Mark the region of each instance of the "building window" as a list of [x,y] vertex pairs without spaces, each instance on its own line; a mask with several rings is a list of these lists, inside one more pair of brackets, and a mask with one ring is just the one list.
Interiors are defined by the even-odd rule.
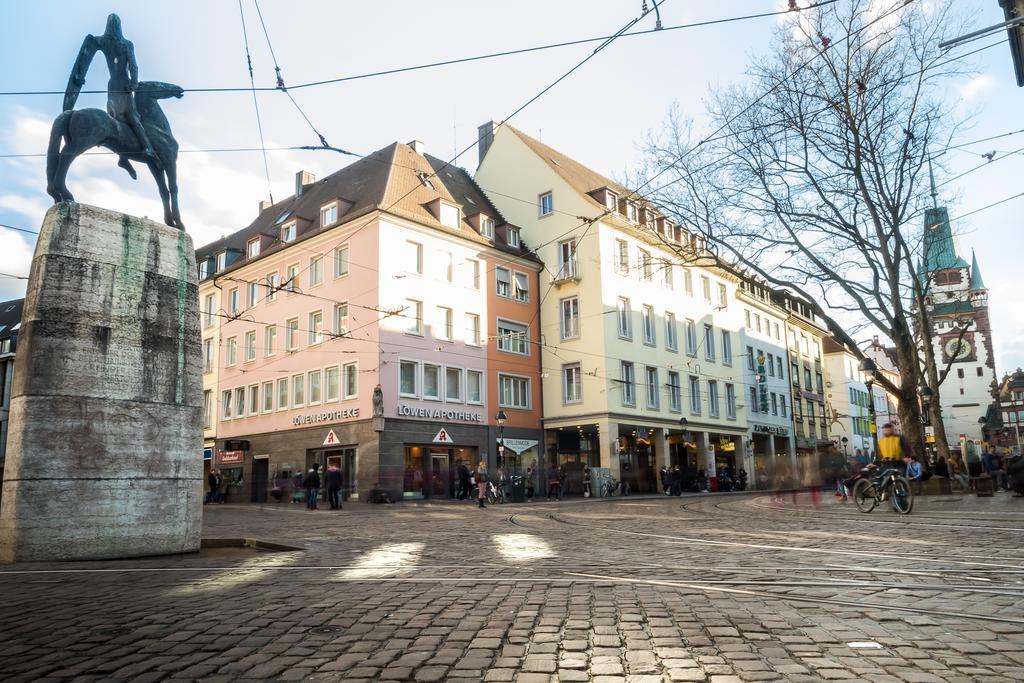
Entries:
[[527,327],[523,325],[500,319],[497,321],[497,348],[501,351],[523,355],[528,355],[527,339]]
[[776,356],[776,363],[778,378],[781,380],[785,380],[784,371],[784,365],[783,360],[780,356]]
[[631,311],[629,298],[619,297],[617,303],[618,337],[630,340],[632,339],[631,322]]
[[716,356],[714,330],[713,325],[705,324],[704,331],[705,359],[709,361],[715,361]]
[[226,252],[221,252],[216,255],[216,263],[215,272],[220,272],[226,268]]
[[247,242],[246,251],[247,258],[252,259],[259,255],[260,251],[260,241],[258,237]]
[[745,327],[749,330],[751,329],[751,312],[749,309],[745,309],[744,312]]
[[711,294],[710,279],[706,276],[701,276],[701,282],[702,294],[705,301],[710,304],[712,299],[711,298]]
[[344,391],[343,395],[345,399],[351,399],[356,397],[358,393],[358,364],[354,362],[343,364],[343,369]]
[[211,425],[213,405],[213,394],[212,390],[204,390],[203,399],[203,428],[208,429]]
[[609,190],[605,190],[605,205],[607,209],[613,212],[617,211],[618,207],[618,198],[617,194]]
[[280,241],[286,243],[294,241],[296,237],[296,223],[293,221],[282,226],[280,230]]
[[758,406],[757,389],[751,386],[750,391],[750,403],[749,408],[750,412],[755,414],[759,412]]
[[309,313],[309,327],[308,331],[309,339],[309,345],[316,345],[322,343],[323,339],[323,312],[319,310]]
[[677,325],[675,315],[675,313],[667,312],[665,317],[666,325],[666,345],[668,350],[673,351],[678,351]]
[[289,408],[289,379],[286,377],[277,380],[277,410],[283,410]]
[[419,364],[414,360],[402,360],[399,365],[398,372],[398,395],[413,398],[419,395],[418,377],[419,373]]
[[580,332],[579,325],[579,302],[578,297],[572,297],[561,300],[560,319],[561,340],[578,338]]
[[787,417],[787,397],[783,394],[779,393],[779,402],[780,412],[782,417]]
[[340,336],[347,334],[349,326],[348,306],[347,302],[341,302],[334,305],[333,312],[333,324],[332,329],[334,334]]
[[423,363],[423,384],[422,395],[424,399],[437,400],[441,400],[441,366],[435,364]]
[[406,326],[405,333],[414,335],[423,335],[423,302],[406,298],[405,306],[404,317],[406,321]]
[[719,283],[717,288],[718,290],[719,304],[719,308],[723,310],[728,309],[728,299],[727,288],[725,284]]
[[198,262],[198,279],[203,280],[209,277],[209,267],[210,263],[208,259],[203,260]]
[[965,373],[963,368],[958,368],[957,371],[957,376],[960,380],[961,379],[965,378]]
[[277,272],[267,274],[266,279],[266,286],[267,290],[266,301],[269,302],[276,300],[277,294],[280,288],[280,274]]
[[336,202],[323,206],[320,211],[321,219],[321,227],[329,226],[335,223],[338,217],[338,207]]
[[511,298],[511,273],[508,269],[501,267],[496,267],[495,271],[496,279],[496,295],[506,298]]
[[572,279],[578,276],[577,269],[576,248],[576,244],[575,240],[568,240],[559,243],[558,252],[558,275],[557,279]]
[[659,409],[660,399],[660,394],[658,376],[658,368],[647,365],[646,370],[647,408],[656,410]]
[[483,401],[482,396],[483,372],[476,370],[467,370],[466,375],[467,382],[466,393],[466,399],[467,403],[476,404],[482,404]]
[[323,283],[323,255],[317,255],[310,258],[309,267],[309,279],[310,287],[314,287]]
[[635,383],[635,371],[633,362],[620,361],[620,381],[622,388],[622,399],[623,405],[630,406],[635,406],[636,402]]
[[246,362],[250,362],[256,360],[256,333],[255,329],[250,331],[246,332],[244,340],[244,357]]
[[222,404],[221,415],[222,419],[225,420],[232,418],[232,393],[229,389],[222,392],[221,406]]
[[251,308],[257,305],[259,298],[259,282],[255,281],[247,283],[247,307]]
[[794,385],[798,387],[800,382],[799,375],[799,365],[795,362],[791,364],[791,379]]
[[770,401],[771,411],[772,415],[778,415],[777,393],[771,391],[770,397]]
[[691,356],[697,356],[697,340],[696,325],[694,321],[690,319],[686,319],[684,323],[686,347],[686,353]]
[[507,245],[513,248],[520,248],[521,246],[520,232],[518,228],[508,227],[506,229],[506,239]]
[[780,340],[781,339],[780,334],[780,327],[778,323],[773,323],[774,335],[774,336],[776,340]]
[[653,307],[649,305],[642,305],[642,320],[644,343],[650,345],[656,345],[656,334]]
[[405,268],[407,272],[417,274],[423,274],[423,245],[419,243],[411,241],[406,241],[406,259]]
[[582,401],[582,388],[581,365],[578,363],[562,366],[563,402],[567,404],[572,403],[577,403]]
[[297,291],[297,285],[299,273],[299,264],[296,263],[288,266],[286,273],[287,281],[286,279],[285,287],[288,292],[293,293]]
[[235,365],[237,361],[237,340],[234,336],[227,339],[226,346],[226,365],[231,366]]
[[633,223],[637,223],[637,207],[636,203],[627,200],[626,207],[626,217],[629,222]]
[[664,285],[667,289],[672,290],[674,289],[674,268],[670,262],[666,261],[662,261],[661,266],[663,270]]
[[639,266],[642,279],[646,281],[650,281],[653,275],[651,254],[647,250],[639,249]]
[[498,376],[499,388],[499,406],[508,408],[529,409],[530,405],[530,380],[526,378],[499,374]]
[[707,381],[708,393],[709,417],[718,417],[720,413],[718,390],[718,382],[715,380],[711,380]]
[[493,218],[483,217],[482,216],[480,224],[480,234],[489,239],[493,239],[494,235],[494,230],[495,224]]
[[698,377],[694,376],[689,376],[690,412],[693,415],[701,415],[701,410],[700,381]]
[[692,297],[694,293],[693,288],[692,273],[689,269],[684,269],[683,273],[684,281],[684,291],[688,296]]
[[214,348],[213,339],[203,339],[203,372],[212,372],[214,364]]
[[767,372],[769,377],[775,377],[774,366],[774,359],[772,354],[767,354]]
[[979,366],[976,369],[976,374],[979,378],[980,377],[984,376],[984,371],[983,367]]
[[680,376],[677,371],[668,371],[668,385],[670,402],[669,407],[670,411],[677,412],[681,412],[681,397]]
[[228,310],[231,315],[236,315],[240,312],[239,292],[238,288],[236,287],[229,290],[228,295]]
[[214,322],[216,307],[216,300],[214,294],[208,294],[204,300],[204,310],[203,325],[204,329],[212,326]]
[[461,214],[460,209],[456,206],[441,202],[440,211],[440,222],[444,225],[451,228],[456,229],[460,228],[461,224]]
[[627,275],[629,272],[629,248],[628,244],[625,240],[617,239],[616,242],[616,250],[617,260],[616,269],[619,274]]
[[274,408],[274,384],[272,381],[262,382],[261,388],[262,402],[262,408],[261,412],[265,413],[272,412]]
[[461,368],[445,367],[445,397],[446,401],[457,402],[461,402],[462,398],[462,372]]
[[722,353],[722,357],[724,365],[732,365],[732,355],[731,332],[724,330],[721,331]]
[[725,388],[727,408],[727,417],[730,419],[736,419],[737,415],[736,397],[734,384],[726,383]]
[[755,370],[755,357],[753,347],[747,345],[746,350],[747,368],[750,372]]
[[480,316],[475,314],[465,314],[466,329],[465,331],[466,337],[465,342],[470,345],[477,346],[481,345],[481,333]]
[[322,399],[322,370],[314,370],[309,372],[307,377],[308,399],[307,403],[311,405],[320,403]]
[[298,318],[292,318],[286,322],[286,351],[292,352],[298,349],[299,323]]
[[445,307],[437,307],[437,338],[446,341],[453,341],[453,309]]
[[292,407],[301,407],[305,402],[305,376],[302,374],[292,375]]
[[235,417],[244,417],[246,413],[246,392],[245,388],[236,388],[234,391],[234,409]]
[[329,402],[338,400],[340,392],[340,374],[338,366],[332,366],[325,369],[325,401]]
[[809,368],[804,368],[804,388],[809,392],[812,388],[811,372]]
[[554,212],[553,204],[553,196],[551,192],[547,192],[540,195],[538,200],[539,212],[539,216],[544,217]]
[[514,274],[515,292],[515,300],[524,303],[529,301],[529,282],[527,274],[517,272]]
[[438,250],[436,255],[437,267],[439,270],[439,279],[450,283],[453,282],[453,272],[454,266],[452,253],[447,251]]
[[824,393],[823,378],[822,373],[815,373],[817,393]]
[[337,278],[349,275],[349,248],[348,244],[344,244],[335,248],[333,252],[334,277]]

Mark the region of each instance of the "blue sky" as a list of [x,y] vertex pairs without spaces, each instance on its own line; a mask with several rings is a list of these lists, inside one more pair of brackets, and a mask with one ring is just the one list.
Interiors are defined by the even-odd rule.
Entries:
[[[286,83],[302,82],[611,33],[640,12],[640,0],[584,0],[493,2],[479,0],[346,2],[262,0],[261,7]],[[518,127],[604,173],[618,177],[638,161],[640,140],[646,131],[658,127],[674,102],[702,128],[708,88],[741,81],[748,61],[765,51],[775,20],[765,19],[620,39],[512,121]],[[102,32],[108,12],[120,13],[127,38],[134,40],[142,78],[176,83],[186,88],[248,85],[238,6],[236,0],[156,2],[68,0],[0,0],[0,90],[63,90],[83,36]],[[475,140],[477,124],[504,117],[593,49],[584,45],[397,75],[383,76],[294,92],[294,96],[331,144],[365,154],[394,141],[422,140],[431,154],[448,158]],[[975,214],[955,226],[966,259],[974,248],[989,288],[999,374],[1024,364],[1024,306],[1019,302],[1022,198]],[[182,217],[198,245],[251,222],[268,191],[261,158],[255,153],[183,153],[179,159]],[[1020,129],[1024,90],[1016,87],[1005,43],[973,57],[977,75],[949,83],[949,100],[974,117],[963,142]],[[164,105],[183,150],[257,146],[258,142],[250,93],[188,93]],[[107,156],[79,160],[68,179],[77,200],[158,218],[162,211],[149,175],[132,182]],[[0,222],[36,230],[49,203],[42,158],[0,158]],[[50,122],[60,109],[61,95],[0,97],[0,154],[44,153]],[[943,186],[942,197],[954,217],[1019,193],[1024,156],[1018,154]],[[786,4],[783,0],[668,0],[662,10],[665,25],[770,11]],[[259,95],[267,147],[316,144],[316,138],[281,92]],[[304,168],[322,177],[350,160],[327,152],[269,152],[272,191],[277,200],[292,192],[294,172]],[[949,178],[982,163],[980,153],[1024,148],[1024,133],[948,154],[938,175]],[[27,274],[34,236],[0,229],[0,273]],[[257,85],[273,86],[273,65],[251,0],[243,0]],[[982,27],[1003,20],[996,0],[955,0]],[[25,281],[0,277],[0,298],[21,296]],[[99,57],[85,88],[105,88],[106,76]],[[78,106],[105,106],[101,95],[82,95]],[[472,149],[458,163],[473,170],[477,153]],[[990,38],[973,44],[971,49],[996,41]],[[652,29],[653,15],[639,26]]]

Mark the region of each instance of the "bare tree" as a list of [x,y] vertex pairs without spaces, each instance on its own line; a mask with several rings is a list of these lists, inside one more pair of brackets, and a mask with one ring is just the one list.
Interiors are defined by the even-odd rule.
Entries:
[[964,66],[937,50],[939,40],[962,29],[948,2],[925,3],[905,0],[843,0],[796,15],[776,30],[771,53],[750,65],[748,82],[713,93],[710,114],[720,134],[695,144],[688,126],[677,116],[647,142],[646,161],[637,182],[651,187],[650,198],[705,238],[721,258],[806,299],[838,339],[863,357],[854,337],[859,328],[839,324],[854,317],[891,339],[901,375],[898,385],[879,375],[875,382],[899,397],[899,413],[906,435],[917,451],[924,447],[917,387],[929,378],[925,365],[935,357],[930,343],[922,345],[918,329],[927,315],[922,304],[928,284],[919,272],[923,209],[928,205],[928,155],[944,149],[961,124],[942,102],[941,91],[950,75],[964,73]]

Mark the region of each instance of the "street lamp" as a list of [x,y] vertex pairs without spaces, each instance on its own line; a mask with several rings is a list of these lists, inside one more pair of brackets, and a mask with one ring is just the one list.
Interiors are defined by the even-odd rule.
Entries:
[[848,456],[848,446],[849,438],[845,436],[843,436],[841,440],[843,447],[845,456]]
[[935,393],[927,385],[923,384],[918,389],[918,395],[921,401],[921,408],[922,412],[921,417],[921,422],[923,426],[930,426],[931,422],[930,413],[931,402]]
[[877,371],[877,365],[871,358],[865,357],[859,363],[858,368],[866,377],[865,382],[869,399],[868,409],[869,413],[869,432],[871,436],[872,444],[872,459],[877,451],[877,422],[875,410],[875,404],[873,392],[873,384],[875,380]]
[[503,410],[499,410],[495,417],[495,421],[498,425],[499,429],[499,441],[498,450],[497,467],[500,468],[503,466],[504,450],[505,449],[503,435],[504,424],[507,422],[507,415]]

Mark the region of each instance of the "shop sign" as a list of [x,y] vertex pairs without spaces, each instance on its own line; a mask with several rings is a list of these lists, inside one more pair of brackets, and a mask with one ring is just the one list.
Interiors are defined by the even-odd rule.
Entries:
[[326,435],[322,445],[326,446],[337,445],[339,444],[339,440],[335,433],[333,429],[330,429]]
[[483,422],[483,418],[482,413],[440,408],[428,408],[412,406],[406,404],[398,403],[396,410],[396,415],[403,417],[408,417],[423,418],[441,421],[442,420],[472,422]]
[[219,465],[227,465],[242,464],[244,461],[244,455],[245,451],[237,450],[228,451],[226,450],[220,450],[217,459]]
[[454,443],[454,440],[450,434],[445,428],[441,428],[433,439],[433,443],[451,444]]
[[819,394],[809,391],[801,389],[800,393],[803,398],[820,402],[823,402],[823,397]]
[[325,422],[331,422],[359,417],[359,408],[358,407],[301,415],[293,417],[293,425],[313,424]]
[[773,434],[787,436],[788,434],[788,428],[779,426],[755,424],[753,424],[753,431],[756,433],[760,433]]
[[538,440],[521,439],[503,438],[503,445],[517,454],[520,454],[538,444]]
[[203,449],[203,461],[212,461],[213,457],[214,449],[211,447],[207,447]]

